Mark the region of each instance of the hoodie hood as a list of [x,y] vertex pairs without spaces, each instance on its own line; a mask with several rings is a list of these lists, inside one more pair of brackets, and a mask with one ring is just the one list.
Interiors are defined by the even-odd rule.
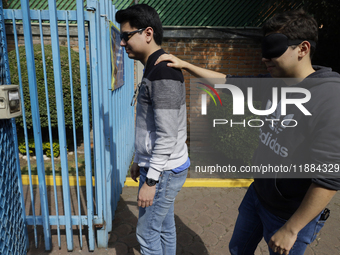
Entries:
[[302,87],[308,89],[310,89],[314,87],[319,85],[332,84],[340,86],[340,76],[337,72],[333,72],[331,68],[327,67],[319,66],[313,66],[315,72],[314,72],[308,76],[301,82],[293,86],[296,87]]
[[313,68],[315,71],[315,72],[311,74],[306,78],[326,78],[335,77],[340,78],[340,74],[332,71],[332,69],[328,67],[319,66],[315,65],[317,66],[313,66]]

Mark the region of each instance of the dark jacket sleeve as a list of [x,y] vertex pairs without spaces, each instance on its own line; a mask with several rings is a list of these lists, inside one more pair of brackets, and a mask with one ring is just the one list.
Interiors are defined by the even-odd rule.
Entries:
[[312,182],[328,189],[336,190],[340,190],[340,117],[339,119],[340,109],[339,99],[340,91],[340,83],[333,83],[331,84],[325,84],[321,86],[316,95],[318,98],[318,105],[314,108],[318,109],[317,111],[312,113],[313,117],[309,124],[312,131],[311,136],[312,138],[310,150],[311,154],[311,163],[321,167],[321,172],[318,172],[316,178],[312,178]]

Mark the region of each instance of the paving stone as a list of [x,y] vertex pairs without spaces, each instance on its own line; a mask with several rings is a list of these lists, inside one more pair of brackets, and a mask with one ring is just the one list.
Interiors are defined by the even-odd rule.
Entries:
[[204,243],[207,248],[211,246],[215,246],[218,242],[219,241],[218,238],[215,233],[214,233],[210,231],[204,231],[204,233],[200,235]]
[[134,218],[138,219],[139,213],[139,209],[136,207],[132,208],[131,207],[129,214],[128,212],[126,216],[125,214],[125,218],[127,216],[132,217],[136,217]]
[[210,195],[210,189],[206,187],[201,187],[203,188],[198,188],[200,192],[201,196],[205,197],[206,196]]
[[177,244],[176,249],[176,254],[183,254],[184,253],[183,249],[181,245]]
[[201,224],[199,225],[203,227],[210,226],[212,222],[212,220],[209,216],[205,214],[202,214],[198,216],[195,220],[196,223]]
[[257,248],[258,249],[260,250],[262,255],[267,255],[271,254],[269,252],[269,248],[267,244],[264,239],[262,239]]
[[217,218],[214,218],[216,223],[219,223],[223,225],[229,230],[233,230],[235,222],[235,219],[232,219],[231,217],[224,215],[226,214],[221,214],[221,217]]
[[117,227],[113,229],[113,232],[117,234],[119,236],[124,236],[130,234],[132,230],[132,227],[128,224],[124,223],[122,224]]
[[270,255],[269,249],[267,248],[259,248],[261,253],[261,255]]
[[133,233],[128,235],[127,235],[119,238],[119,242],[120,242],[124,243],[130,247],[133,247],[138,245],[139,244],[137,240],[136,235],[137,234]]
[[[201,190],[203,188],[195,188],[195,189],[190,191],[191,196],[189,196],[193,199],[198,199],[202,197],[203,197]],[[184,193],[184,191],[188,192],[186,191],[193,188],[182,188],[181,192],[183,191]]]
[[[238,213],[238,207],[242,200],[247,188],[183,188],[177,197],[175,203],[175,212],[176,230],[178,238],[177,251],[177,255],[229,255],[228,247]],[[115,215],[110,236],[108,249],[100,249],[96,248],[94,252],[88,252],[87,233],[84,229],[82,238],[83,242],[83,249],[79,249],[79,236],[77,233],[77,226],[73,226],[74,232],[74,249],[73,253],[67,252],[66,243],[65,227],[61,226],[61,249],[58,248],[57,233],[55,226],[51,226],[52,242],[52,250],[49,254],[77,254],[106,255],[110,254],[127,255],[140,255],[139,250],[139,245],[136,239],[135,234],[136,226],[138,218],[138,210],[136,201],[137,187],[124,187]],[[306,250],[306,255],[335,255],[340,254],[340,192],[338,192],[327,207],[331,209],[331,215],[315,241]],[[47,254],[44,250],[44,239],[42,226],[37,226],[39,243],[38,249],[34,247],[34,234],[32,226],[28,226],[30,248],[28,255],[34,255]],[[255,255],[269,255],[268,247],[264,240],[262,240],[255,251]],[[30,201],[29,188],[23,186],[24,197]],[[39,189],[35,188],[36,205],[39,205]],[[26,202],[27,213],[32,214],[30,204]],[[53,193],[53,189],[48,189],[48,197],[54,197]],[[62,189],[58,187],[58,196],[61,200]],[[55,209],[53,205],[50,210],[51,215],[55,215]],[[60,214],[63,215],[63,206],[62,203],[59,207]],[[71,189],[71,193],[76,195],[76,189]],[[41,210],[36,206],[38,215]],[[85,190],[80,193],[86,194]],[[72,194],[71,199],[73,204],[73,196]],[[201,223],[205,227],[200,226]]]
[[327,240],[322,240],[324,241],[320,241],[317,246],[316,246],[312,249],[314,250],[317,255],[318,253],[318,255],[322,253],[329,254],[337,254],[338,251],[335,246],[339,246],[339,243],[336,243],[330,242]]
[[222,243],[227,243],[225,244],[229,245],[233,232],[232,231],[228,231],[224,236],[220,237],[220,239],[219,243],[224,244]]
[[186,251],[182,251],[181,253],[177,253],[177,254],[186,255],[193,255],[193,253]]
[[228,244],[222,243],[221,245],[220,243],[213,247],[213,250],[210,246],[209,249],[209,254],[212,255],[230,255]]
[[191,235],[187,232],[182,231],[177,234],[177,243],[181,246],[189,246],[193,243],[193,239],[194,240],[192,235]]
[[209,231],[214,233],[218,237],[222,236],[226,234],[226,227],[221,224],[217,223],[213,222],[215,223],[213,223],[208,227],[204,227],[204,231]]
[[197,201],[192,207],[192,209],[196,210],[200,212],[203,212],[207,210],[208,208],[208,206],[203,203],[199,201]]
[[195,223],[189,223],[188,226],[192,231],[198,235],[202,234],[203,233],[203,229],[199,224]]
[[215,202],[213,197],[209,196],[205,196],[207,197],[204,197],[200,199],[198,199],[198,201],[204,204],[205,204],[205,205],[210,207],[210,206],[214,205]]
[[258,246],[256,250],[255,249],[254,255],[262,255],[262,252],[260,248]]
[[226,212],[224,213],[230,217],[235,218],[235,222],[239,213],[238,209],[238,205],[237,207],[235,206],[229,206],[226,211]]
[[140,246],[139,245],[135,247],[129,249],[129,253],[127,254],[132,255],[140,255]]
[[190,246],[184,248],[184,252],[188,252],[194,255],[203,255],[208,254],[208,250],[207,249],[203,243],[195,243]]
[[222,213],[223,215],[223,210],[219,209],[221,208],[216,208],[216,206],[212,205],[214,206],[210,206],[210,207],[206,212],[205,210],[204,214],[209,216],[210,217],[214,219],[218,219],[219,218]]
[[192,219],[196,219],[200,214],[198,210],[191,208],[190,208],[186,210],[183,216],[185,216],[187,218]]
[[113,254],[111,255],[120,255],[127,254],[128,252],[128,248],[126,244],[118,242],[117,242],[113,244],[108,250],[107,254],[109,255]]
[[316,255],[313,250],[312,250],[310,246],[307,246],[307,248],[304,254],[305,255]]
[[109,242],[112,242],[113,243],[117,241],[118,239],[118,238],[117,234],[113,233],[111,233],[109,237]]
[[193,239],[195,244],[196,243],[203,243],[202,239],[200,235],[194,234]]
[[186,197],[182,197],[184,198],[180,200],[180,198],[179,200],[177,196],[175,202],[175,208],[176,206],[176,205],[180,203],[184,203],[187,208],[189,208],[195,204],[196,202],[196,200],[194,196],[184,196]]
[[223,210],[227,209],[225,208],[234,207],[235,205],[235,204],[234,200],[228,197],[222,197],[220,198],[215,200],[215,205]]
[[174,207],[176,208],[176,212],[178,213],[180,212],[184,212],[188,207],[188,203],[187,205],[186,200],[182,200],[176,199],[175,202]]
[[180,217],[175,215],[175,221],[176,231],[184,231],[182,230],[187,229],[187,224],[189,221],[188,219],[184,217]]
[[124,222],[125,222],[129,223],[134,229],[136,225],[137,227],[138,217],[138,213],[137,216],[133,215],[127,216],[126,217],[124,220]]

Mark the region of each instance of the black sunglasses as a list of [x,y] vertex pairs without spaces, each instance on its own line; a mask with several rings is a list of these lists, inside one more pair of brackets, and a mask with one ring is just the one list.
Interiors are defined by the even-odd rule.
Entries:
[[139,32],[140,33],[146,29],[147,28],[142,28],[137,30],[129,32],[124,32],[120,34],[120,39],[123,40],[123,38],[126,43],[132,36],[130,35],[134,35],[134,34]]

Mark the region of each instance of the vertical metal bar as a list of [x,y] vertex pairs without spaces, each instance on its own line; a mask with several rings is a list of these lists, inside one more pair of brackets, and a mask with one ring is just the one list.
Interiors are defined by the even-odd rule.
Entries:
[[117,89],[117,97],[118,95],[117,102],[117,109],[118,107],[117,116],[118,133],[117,140],[117,148],[119,148],[117,152],[117,159],[119,175],[118,186],[118,190],[116,196],[116,203],[118,202],[120,194],[121,194],[122,190],[122,186],[123,186],[126,175],[125,176],[122,164],[123,156],[122,151],[120,148],[122,148],[122,136],[126,135],[125,134],[125,131],[122,126],[122,117],[124,109],[122,103],[122,91],[120,87],[118,91]]
[[[90,183],[86,183],[87,205],[87,215],[88,221],[87,223],[88,227],[89,249],[90,251],[94,251],[95,243],[95,238],[94,240],[95,233],[93,225],[94,212],[93,203],[93,197],[92,176],[92,164],[90,168],[91,173],[86,174],[86,179],[90,179]],[[93,56],[92,47],[92,42],[91,38],[93,32],[94,34],[96,33],[91,31],[91,22],[88,22],[88,43],[90,47],[89,48],[90,70],[93,70],[92,69],[92,54]],[[92,112],[92,120],[93,118],[93,86],[91,86],[91,90]],[[91,85],[93,80],[93,76],[92,71],[90,71],[90,77]],[[89,18],[92,13],[93,12],[89,12],[89,14],[88,12]]]
[[[90,11],[89,14],[90,21],[89,23],[90,27],[89,28],[90,32],[89,37],[90,37],[91,65],[92,92],[93,124],[94,152],[95,168],[96,195],[96,208],[98,217],[101,218],[103,214],[98,214],[99,209],[100,205],[99,197],[101,197],[101,192],[97,192],[101,190],[99,186],[101,179],[100,172],[102,168],[101,155],[102,155],[101,146],[101,137],[102,132],[101,125],[101,119],[100,92],[99,90],[101,82],[100,65],[99,55],[100,53],[100,44],[97,42],[100,41],[100,25],[97,21],[99,16],[98,11]],[[87,187],[87,194],[90,189],[92,193],[92,185]],[[94,228],[89,226],[89,230],[93,231]],[[97,2],[95,10],[98,10],[98,4]],[[93,203],[88,197],[88,202]],[[94,239],[94,232],[92,232],[93,236]],[[94,248],[94,241],[93,243],[93,250]]]
[[57,192],[56,185],[56,181],[55,168],[54,159],[53,142],[51,124],[51,120],[49,104],[49,97],[47,80],[46,65],[45,57],[44,42],[42,25],[41,12],[39,9],[39,26],[40,32],[41,46],[42,54],[43,66],[44,78],[45,88],[46,102],[48,119],[49,135],[50,146],[51,154],[51,159],[53,178],[54,194],[56,210],[57,221],[57,225],[58,243],[59,248],[61,248],[60,231],[59,213],[58,204]]
[[[111,203],[111,207],[110,209],[112,213],[112,219],[114,219],[114,215],[116,207],[116,200],[115,202],[116,190],[117,185],[116,182],[117,178],[116,177],[117,174],[116,159],[115,155],[116,151],[116,145],[115,141],[116,131],[115,110],[115,109],[114,105],[116,101],[115,98],[116,91],[113,91],[111,94],[110,113],[111,117],[110,121],[112,129],[111,147],[112,163],[111,185],[111,192],[110,197]],[[114,10],[114,6],[112,5],[110,9],[111,9],[111,19],[110,19],[115,25]],[[110,64],[114,65],[114,62]],[[115,57],[113,60],[116,61]],[[113,54],[115,54],[114,51]]]
[[92,175],[91,152],[90,127],[89,105],[88,102],[88,88],[87,73],[86,50],[85,28],[84,15],[84,6],[82,0],[77,0],[77,14],[78,34],[79,52],[79,56],[81,76],[81,87],[82,101],[83,123],[84,144],[85,166],[86,185],[87,205],[88,224],[89,234],[89,249],[93,252],[95,246],[93,218],[94,218],[93,194],[92,183]]
[[[120,111],[118,113],[117,112],[119,121],[118,124],[119,132],[118,139],[118,143],[119,147],[125,147],[125,144],[123,144],[124,138],[127,134],[127,129],[123,126],[124,122],[124,118],[123,115],[125,115],[125,112],[128,108],[124,106],[124,98],[124,93],[125,87],[121,87],[120,89],[119,106]],[[123,150],[120,150],[119,153],[118,157],[119,175],[118,190],[116,196],[116,203],[117,203],[120,197],[126,176],[126,173],[127,169],[125,169],[124,161],[125,159]],[[126,71],[125,67],[124,68]]]
[[[110,83],[107,78],[108,78],[107,53],[107,43],[108,39],[107,38],[108,26],[106,8],[106,0],[99,0],[100,4],[99,8],[100,12],[100,21],[101,25],[100,29],[101,45],[101,53],[102,53],[100,58],[102,63],[101,67],[103,80],[102,84],[102,95],[103,113],[102,118],[104,131],[103,142],[104,148],[103,159],[103,168],[101,169],[102,183],[101,182],[102,194],[101,209],[103,213],[102,214],[106,224],[108,219],[107,210],[107,168],[110,167],[110,156],[109,154],[110,150],[108,149],[110,145],[108,139],[108,129],[107,125],[108,121],[108,85]],[[98,241],[98,247],[106,248],[108,244],[108,233],[107,228],[105,223],[102,228],[97,231]],[[97,207],[100,208],[100,206]]]
[[48,219],[49,214],[48,205],[45,177],[42,144],[41,128],[40,123],[39,108],[36,77],[35,74],[36,72],[35,67],[33,46],[30,15],[29,6],[29,0],[21,0],[22,11],[23,15],[23,20],[24,34],[26,55],[27,63],[28,63],[27,68],[29,84],[30,95],[34,136],[35,144],[36,158],[38,174],[40,194],[41,208],[42,215],[43,219],[44,235],[45,241],[45,249],[50,251],[51,247],[51,234],[50,227]]
[[[125,149],[122,151],[121,170],[121,175],[124,176],[123,181],[120,185],[121,189],[124,185],[124,182],[126,178],[126,174],[128,170],[129,164],[126,164],[127,160],[131,162],[131,159],[128,159],[126,153],[128,148],[126,142],[128,137],[135,134],[129,134],[129,129],[127,125],[127,121],[129,118],[127,113],[128,113],[129,106],[127,105],[126,104],[127,97],[126,90],[129,85],[121,87],[121,92],[122,96],[121,105],[125,114],[122,114],[127,116],[126,118],[122,117],[121,122],[122,122],[121,126],[124,131],[124,135],[121,136],[121,141],[122,147]],[[117,194],[117,201],[119,198],[119,194]],[[119,57],[123,58],[123,55]],[[122,55],[124,54],[122,50]]]
[[111,52],[110,29],[110,14],[111,16],[110,7],[110,0],[105,0],[105,4],[107,16],[106,22],[107,26],[106,32],[107,36],[106,45],[106,52],[107,52],[106,56],[107,61],[105,66],[107,71],[107,94],[106,115],[105,113],[106,119],[106,133],[105,131],[106,137],[105,136],[106,144],[106,175],[105,179],[106,185],[106,205],[107,217],[106,222],[107,232],[112,232],[112,221],[111,198],[111,189],[112,161],[111,149],[112,145],[112,128],[110,120],[112,118],[110,108],[112,99],[111,80],[111,57],[110,59]]
[[35,247],[37,247],[38,246],[37,233],[35,217],[35,206],[32,181],[31,167],[30,160],[29,152],[28,139],[27,128],[26,119],[25,108],[23,90],[21,72],[20,58],[18,44],[18,39],[17,35],[14,10],[12,10],[13,14],[12,23],[13,21],[13,30],[14,34],[15,46],[17,61],[18,75],[19,79],[20,95],[22,102],[22,112],[24,128],[25,143],[26,149],[27,162],[28,166],[29,180],[30,191],[33,219],[34,229]]
[[[14,141],[14,146],[16,162],[16,171],[18,179],[18,186],[21,196],[20,202],[21,204],[22,212],[22,216],[24,229],[24,233],[26,241],[25,245],[27,250],[29,246],[29,243],[27,229],[25,206],[23,192],[23,188],[21,174],[20,163],[19,158],[18,141],[17,136],[16,123],[14,118],[13,117],[10,121],[12,128],[13,137]],[[2,31],[1,40],[3,56],[2,56],[5,62],[6,82],[6,84],[11,84],[9,65],[7,46],[7,42],[6,35],[4,18],[3,13],[3,6],[1,1],[0,5],[1,17],[1,29]],[[14,15],[12,21],[14,20],[13,25],[14,26],[15,26],[15,22]]]
[[49,8],[50,21],[51,35],[51,39],[53,59],[54,76],[56,101],[57,108],[58,126],[59,141],[60,147],[61,169],[62,167],[63,194],[64,210],[66,222],[66,227],[67,247],[68,251],[73,251],[73,237],[71,215],[70,190],[69,186],[68,169],[67,150],[66,135],[65,124],[63,96],[60,58],[59,39],[58,30],[57,15],[56,2],[53,0],[48,0]]
[[122,177],[121,160],[121,149],[120,151],[121,145],[121,140],[122,130],[120,121],[121,105],[119,104],[120,102],[120,92],[117,88],[116,95],[116,110],[117,108],[115,115],[116,115],[117,129],[116,137],[117,135],[116,143],[117,149],[116,153],[117,169],[118,178],[117,180],[117,184],[116,201],[115,201],[117,204],[119,197],[120,192],[121,194],[121,181]]
[[[115,142],[116,146],[115,159],[116,170],[115,179],[115,183],[114,206],[114,210],[116,210],[118,201],[120,196],[121,184],[120,180],[121,178],[121,172],[120,159],[121,151],[120,142],[121,130],[119,117],[120,105],[120,100],[119,100],[121,93],[121,89],[117,89],[115,92],[115,103],[114,107],[115,123]],[[117,27],[119,27],[120,26],[116,23]],[[118,58],[118,56],[115,57]]]
[[120,184],[121,186],[120,178],[121,180],[120,163],[120,146],[119,141],[120,133],[121,129],[119,121],[119,114],[120,108],[119,101],[120,91],[117,89],[115,92],[114,117],[115,115],[115,147],[116,147],[114,160],[115,160],[116,173],[115,174],[115,185],[114,204],[115,204],[114,209],[116,209],[120,194],[120,189],[121,191]]
[[119,121],[119,114],[120,110],[119,101],[119,92],[117,89],[115,97],[116,101],[115,105],[116,133],[116,159],[115,157],[116,162],[117,170],[116,168],[117,173],[116,186],[115,203],[117,204],[121,190],[120,186],[121,182],[121,177],[120,160],[120,150],[119,137],[121,134],[121,129]]
[[112,201],[112,211],[116,210],[116,198],[118,191],[118,186],[119,182],[118,181],[119,177],[118,173],[117,156],[118,145],[117,144],[118,129],[117,112],[117,90],[113,91],[113,106],[111,110],[112,110],[113,120],[113,127],[114,131],[113,140],[114,147],[113,158],[114,162],[113,163],[114,167],[114,171],[113,178],[114,178],[113,182]]
[[70,83],[71,99],[72,111],[73,129],[74,145],[75,165],[76,170],[77,188],[77,195],[78,211],[79,221],[80,241],[80,247],[82,248],[82,234],[81,213],[80,197],[79,180],[78,160],[77,153],[77,143],[75,119],[74,106],[74,97],[73,88],[72,67],[71,54],[70,41],[69,22],[68,17],[69,13],[70,12],[66,11],[66,23],[67,35],[68,53],[69,67]]
[[103,190],[101,186],[102,182],[102,170],[104,165],[103,156],[103,143],[102,139],[104,131],[103,128],[103,117],[102,96],[102,92],[101,87],[103,83],[102,80],[103,76],[102,71],[102,65],[101,58],[102,54],[101,39],[102,41],[101,35],[100,12],[99,13],[100,5],[100,0],[97,3],[96,22],[95,20],[97,34],[98,62],[98,90],[96,90],[97,96],[98,96],[97,101],[98,106],[94,103],[97,108],[96,115],[95,113],[96,118],[95,122],[98,121],[97,126],[98,128],[94,135],[96,143],[95,147],[96,159],[96,167],[95,171],[96,177],[96,203],[97,201],[96,211],[99,218],[103,218],[103,214],[102,197]]
[[[125,88],[127,92],[127,97],[131,97],[134,89],[133,83],[134,85],[134,77],[128,74],[134,71],[134,61],[128,58],[126,53],[124,52],[125,56],[124,60],[124,66],[125,74],[124,76]],[[135,121],[134,114],[134,107],[130,107],[126,106],[128,110],[127,115],[129,116],[129,120],[128,124],[129,128],[129,132],[130,134],[134,134],[135,123],[133,122]],[[128,142],[129,146],[127,146],[129,149],[128,158],[128,162],[126,167],[126,171],[127,171],[131,161],[133,153],[134,143],[134,135],[130,135],[132,136],[127,136],[129,137],[129,141]],[[141,81],[136,81],[139,82]]]
[[[114,219],[115,205],[116,182],[116,161],[115,157],[116,147],[115,138],[116,134],[115,115],[115,106],[114,108],[115,100],[115,91],[112,91],[111,95],[112,99],[110,107],[110,113],[112,117],[111,119],[112,133],[112,145],[111,149],[112,161],[112,167],[111,184],[112,188],[111,191],[111,203],[112,219]],[[114,23],[115,23],[114,17],[110,20]],[[115,58],[112,59],[115,61]],[[114,51],[113,54],[115,54]],[[111,64],[114,65],[114,63]]]

